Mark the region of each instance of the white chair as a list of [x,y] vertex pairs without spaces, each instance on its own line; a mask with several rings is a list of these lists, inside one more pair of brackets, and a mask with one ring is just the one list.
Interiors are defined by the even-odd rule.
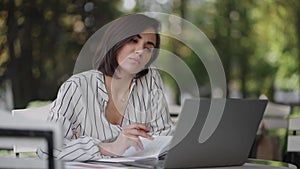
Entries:
[[289,123],[288,127],[289,131],[292,131],[293,133],[293,135],[288,135],[287,146],[287,152],[300,152],[300,136],[295,134],[298,131],[300,131],[300,117],[298,118],[293,118],[289,119]]
[[286,129],[287,129],[288,125],[288,118],[287,118],[291,111],[291,107],[287,105],[285,105],[274,103],[269,101],[265,110],[264,117],[263,117],[261,125],[261,129],[263,128],[267,130]]
[[59,169],[63,168],[63,164],[60,160],[55,160],[53,156],[53,151],[51,151],[54,147],[61,148],[62,146],[62,138],[61,127],[56,124],[51,123],[46,121],[33,120],[28,118],[28,119],[21,117],[12,117],[11,114],[4,113],[0,113],[0,145],[4,145],[11,146],[15,145],[26,146],[38,146],[46,150],[48,149],[50,154],[48,159],[41,159],[34,157],[16,158],[12,156],[0,156],[0,168],[9,168],[13,169],[28,168],[35,169],[54,168]]
[[[288,116],[290,115],[291,111],[291,107],[287,105],[279,104],[269,101],[266,107],[264,114],[264,116],[261,122],[258,133],[259,134],[258,139],[255,144],[255,146],[253,149],[253,153],[255,158],[265,159],[272,160],[282,160],[283,154],[280,140],[280,136],[273,135],[269,135],[268,131],[281,129],[282,130],[288,131]],[[266,99],[266,97],[260,97],[260,99]],[[285,133],[284,137],[286,138],[287,136]]]
[[[42,122],[47,120],[48,113],[50,109],[51,104],[49,104],[39,107],[30,108],[22,109],[16,109],[12,110],[12,116],[17,117],[19,117],[33,120],[37,120]],[[21,146],[15,145],[13,149],[14,149],[14,152],[18,158],[19,154],[20,156],[20,153],[32,153],[36,152],[36,147]]]
[[294,164],[297,164],[299,168],[300,166],[299,154],[297,156],[296,153],[299,153],[300,153],[300,135],[297,135],[297,131],[299,134],[300,128],[300,117],[297,118],[290,118],[289,121],[288,130],[293,133],[291,134],[289,133],[287,140],[287,152],[289,156],[289,158],[288,162],[290,162]]
[[171,118],[173,122],[176,122],[181,111],[181,106],[179,105],[172,104],[168,105]]

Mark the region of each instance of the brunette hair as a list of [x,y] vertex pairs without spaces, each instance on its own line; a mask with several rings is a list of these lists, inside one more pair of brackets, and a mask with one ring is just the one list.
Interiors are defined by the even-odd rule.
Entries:
[[94,63],[94,67],[105,74],[105,75],[112,76],[119,65],[116,58],[118,50],[133,37],[140,33],[148,28],[153,28],[156,33],[156,43],[150,61],[146,65],[145,69],[142,70],[136,74],[135,78],[141,77],[147,74],[149,70],[148,71],[148,67],[157,57],[159,52],[160,44],[160,36],[158,33],[160,28],[160,24],[157,20],[142,14],[131,14],[122,17],[112,22],[107,28],[102,38],[99,46],[96,55]]

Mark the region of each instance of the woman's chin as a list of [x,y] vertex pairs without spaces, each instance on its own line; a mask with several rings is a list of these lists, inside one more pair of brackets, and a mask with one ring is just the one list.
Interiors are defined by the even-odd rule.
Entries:
[[131,67],[129,68],[122,69],[129,74],[134,75],[138,73],[142,70],[144,69],[137,67]]

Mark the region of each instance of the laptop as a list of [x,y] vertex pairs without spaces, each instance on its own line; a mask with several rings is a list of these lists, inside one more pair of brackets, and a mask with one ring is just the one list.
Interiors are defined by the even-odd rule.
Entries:
[[[268,100],[229,99],[204,99],[186,99],[183,105],[170,146],[170,149],[164,159],[159,161],[156,161],[154,165],[159,168],[181,168],[204,167],[213,167],[236,166],[242,165],[246,162],[255,137]],[[138,163],[150,164],[151,162],[142,161]]]

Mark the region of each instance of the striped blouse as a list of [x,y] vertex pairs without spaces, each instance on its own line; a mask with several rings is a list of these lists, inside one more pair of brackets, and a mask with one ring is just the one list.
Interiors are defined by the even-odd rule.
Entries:
[[[108,101],[108,94],[105,86],[103,73],[96,70],[91,70],[78,74],[74,75],[64,83],[60,88],[56,99],[53,103],[49,112],[48,120],[57,123],[62,126],[63,130],[64,144],[62,149],[55,149],[54,154],[55,158],[67,160],[75,160],[79,161],[94,160],[107,157],[101,154],[98,147],[99,143],[104,142],[112,142],[117,138],[123,127],[133,123],[141,123],[146,125],[151,128],[149,134],[154,135],[171,135],[174,128],[169,113],[166,101],[163,94],[161,78],[157,70],[149,69],[149,73],[141,78],[135,79],[131,85],[129,99],[122,120],[121,125],[113,125],[106,119],[105,112]],[[42,158],[47,158],[47,152],[38,148],[38,156]]]

